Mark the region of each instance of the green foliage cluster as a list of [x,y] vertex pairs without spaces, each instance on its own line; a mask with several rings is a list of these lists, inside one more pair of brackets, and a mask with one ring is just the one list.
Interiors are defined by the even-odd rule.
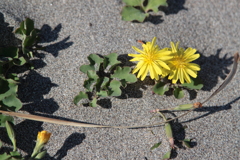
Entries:
[[182,89],[197,90],[198,90],[202,88],[203,86],[202,82],[198,77],[196,78],[191,78],[191,83],[177,84],[172,84],[169,80],[169,82],[164,79],[160,80],[158,83],[157,82],[153,88],[153,92],[159,95],[163,95],[168,91],[172,90],[175,98],[180,99],[184,97],[184,90]]
[[[34,23],[31,19],[27,18],[25,21],[21,22],[20,27],[16,29],[15,33],[21,35],[20,39],[22,43],[18,46],[4,47],[0,48],[0,89],[1,87],[0,94],[0,101],[1,109],[4,110],[8,110],[15,111],[19,110],[22,106],[21,102],[17,97],[19,79],[16,73],[8,73],[10,68],[14,67],[15,66],[22,66],[27,63],[30,64],[30,67],[32,70],[33,66],[30,61],[30,58],[33,58],[33,50],[36,48],[32,48],[37,44],[39,30],[35,29],[34,27]],[[0,126],[5,126],[5,122],[6,120],[11,121],[13,121],[13,117],[7,116],[1,114],[0,117]]]
[[[22,103],[17,97],[18,88],[19,80],[17,73],[10,73],[10,69],[13,67],[19,67],[29,63],[30,69],[34,68],[32,62],[31,64],[30,59],[34,57],[34,50],[40,50],[43,48],[36,48],[39,47],[37,43],[39,39],[39,29],[34,28],[34,24],[33,20],[27,18],[20,23],[20,27],[15,30],[15,34],[19,34],[21,43],[19,46],[3,47],[0,48],[0,109],[10,111],[17,111],[22,108]],[[7,132],[10,139],[13,145],[13,150],[9,154],[7,153],[0,154],[0,160],[20,160],[24,159],[20,153],[16,149],[16,143],[15,134],[13,128],[13,117],[2,114],[0,114],[0,127],[6,127]],[[40,154],[38,155],[29,159],[40,159],[46,154]],[[0,140],[0,148],[2,147],[2,143]]]
[[126,5],[122,10],[121,14],[122,16],[122,20],[127,21],[132,21],[137,20],[135,21],[143,22],[144,21],[146,17],[149,17],[149,11],[153,11],[153,12],[157,13],[159,9],[157,9],[161,6],[168,6],[168,5],[166,1],[168,0],[123,0],[123,1]]
[[90,63],[89,65],[82,65],[79,70],[88,75],[88,79],[84,81],[84,85],[82,85],[86,88],[86,92],[82,92],[82,90],[74,99],[74,103],[77,104],[80,100],[85,99],[89,99],[91,102],[88,104],[93,107],[96,107],[97,103],[97,99],[101,97],[116,96],[120,96],[122,92],[121,91],[121,87],[126,87],[128,83],[133,83],[137,81],[137,80],[136,76],[130,73],[131,69],[130,67],[123,67],[119,66],[121,62],[117,60],[117,56],[118,57],[116,53],[111,53],[111,54],[101,57],[95,54],[88,55],[88,59]]

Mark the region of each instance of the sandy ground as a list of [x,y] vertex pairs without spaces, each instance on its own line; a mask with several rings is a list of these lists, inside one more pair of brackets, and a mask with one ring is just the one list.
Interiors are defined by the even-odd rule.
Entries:
[[[235,52],[240,51],[240,0],[227,1],[221,0],[169,0],[169,7],[163,12],[159,12],[144,23],[134,23],[122,21],[120,14],[121,10],[124,5],[120,0],[61,0],[57,1],[49,0],[27,1],[1,0],[0,5],[1,35],[6,36],[0,40],[2,46],[13,44],[11,32],[18,27],[19,23],[27,17],[33,19],[37,28],[41,29],[42,37],[42,45],[46,47],[46,52],[39,52],[34,60],[35,70],[21,73],[21,84],[19,88],[19,97],[24,104],[22,111],[33,114],[46,115],[50,117],[109,125],[142,125],[160,121],[160,119],[149,119],[153,116],[149,111],[156,108],[165,108],[187,103],[205,100],[222,83],[232,66],[232,57]],[[151,41],[153,37],[157,37],[157,44],[161,47],[170,47],[170,41],[176,42],[180,41],[182,47],[189,47],[196,48],[201,55],[197,62],[202,68],[199,74],[204,83],[202,91],[186,93],[185,99],[177,100],[172,96],[163,96],[153,95],[151,91],[152,81],[148,79],[126,88],[121,97],[113,97],[100,103],[103,105],[95,108],[73,105],[73,97],[77,95],[79,91],[83,90],[82,86],[86,76],[79,71],[79,67],[87,62],[87,56],[91,53],[105,55],[115,52],[120,55],[121,59],[127,63],[127,53],[135,53],[131,46],[141,47],[135,40]],[[112,129],[82,128],[63,126],[20,119],[16,119],[17,145],[22,154],[30,154],[35,144],[34,140],[38,131],[45,130],[51,132],[52,136],[47,146],[48,154],[44,159],[83,160],[109,159],[107,160],[121,159],[152,160],[159,159],[170,149],[168,144],[163,127],[139,129]],[[203,108],[184,117],[174,123],[175,137],[179,139],[188,138],[195,138],[192,149],[177,149],[172,157],[179,160],[235,160],[239,158],[239,109],[240,105],[239,88],[240,75],[239,70],[233,81],[220,93],[206,104]],[[5,131],[0,129],[1,139],[6,145],[10,143],[7,139]],[[150,147],[161,140],[162,146],[150,152]],[[183,132],[180,128],[185,125],[189,127]],[[170,113],[167,117],[174,117]]]

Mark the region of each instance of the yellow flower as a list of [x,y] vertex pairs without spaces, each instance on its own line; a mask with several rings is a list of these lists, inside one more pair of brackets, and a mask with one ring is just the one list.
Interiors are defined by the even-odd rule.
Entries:
[[185,51],[183,48],[178,48],[179,44],[179,41],[175,46],[173,42],[171,42],[171,49],[168,49],[172,51],[173,55],[173,59],[170,61],[169,66],[171,70],[169,74],[168,79],[172,80],[172,83],[176,83],[179,79],[181,84],[185,83],[185,80],[187,83],[191,83],[191,81],[190,76],[194,78],[198,77],[197,76],[197,71],[201,70],[199,65],[194,63],[189,63],[199,58],[200,56],[200,54],[195,54],[196,50],[196,49],[191,48],[187,48]]
[[37,138],[37,142],[39,142],[39,144],[46,144],[50,138],[51,135],[52,134],[46,131],[40,131],[42,132],[38,132]]
[[157,80],[159,79],[159,75],[166,76],[166,70],[168,70],[170,69],[168,65],[167,66],[167,61],[168,61],[172,58],[171,53],[169,50],[165,49],[159,50],[161,49],[157,46],[159,45],[155,45],[156,41],[156,37],[154,37],[152,41],[153,42],[147,42],[146,44],[142,44],[143,50],[141,50],[133,46],[132,48],[136,51],[140,53],[141,54],[128,54],[128,56],[135,57],[129,61],[139,61],[134,70],[133,69],[133,73],[139,72],[138,73],[137,78],[141,77],[141,81],[142,79],[142,82],[150,71],[150,77]]

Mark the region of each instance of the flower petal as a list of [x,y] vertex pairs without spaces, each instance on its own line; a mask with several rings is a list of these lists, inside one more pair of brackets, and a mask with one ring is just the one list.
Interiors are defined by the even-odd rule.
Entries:
[[132,46],[133,49],[138,52],[142,54],[145,54],[145,52],[141,50],[134,46]]

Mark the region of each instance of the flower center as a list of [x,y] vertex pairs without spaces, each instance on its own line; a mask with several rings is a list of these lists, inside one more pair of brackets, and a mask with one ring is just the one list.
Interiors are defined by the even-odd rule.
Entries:
[[184,61],[184,59],[180,57],[176,57],[175,59],[174,57],[173,64],[175,66],[177,67],[175,68],[185,68],[185,64],[186,64]]

